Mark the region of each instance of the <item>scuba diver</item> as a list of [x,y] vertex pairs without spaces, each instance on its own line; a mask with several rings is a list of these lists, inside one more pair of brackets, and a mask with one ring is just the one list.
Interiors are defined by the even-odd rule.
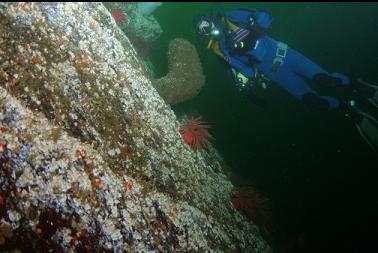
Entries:
[[193,21],[196,33],[199,37],[208,41],[207,48],[212,50],[228,68],[229,72],[233,77],[236,85],[240,91],[244,94],[254,103],[260,106],[266,106],[265,101],[254,94],[252,87],[259,85],[266,89],[266,83],[273,81],[298,99],[309,106],[325,110],[334,110],[352,119],[362,137],[373,149],[378,146],[378,122],[371,114],[364,112],[356,106],[356,100],[345,101],[329,96],[321,96],[305,82],[310,80],[315,83],[327,87],[349,87],[353,91],[357,92],[369,101],[376,109],[378,105],[378,86],[366,82],[360,79],[354,80],[340,73],[330,73],[325,70],[302,54],[287,45],[266,35],[272,26],[273,18],[268,12],[245,8],[240,8],[214,15],[198,15]]

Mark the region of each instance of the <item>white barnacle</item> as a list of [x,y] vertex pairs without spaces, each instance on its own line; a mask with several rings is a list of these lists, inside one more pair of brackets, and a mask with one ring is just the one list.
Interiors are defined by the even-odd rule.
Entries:
[[20,220],[21,216],[18,212],[10,210],[9,212],[8,210],[8,217],[10,221],[14,222],[18,222]]
[[68,52],[69,58],[72,62],[75,58],[74,52],[73,54],[71,51]]
[[70,112],[69,115],[69,117],[73,119],[73,120],[77,120],[78,118],[79,117],[75,114]]
[[109,150],[108,151],[108,155],[111,156],[115,156],[116,152],[115,149],[111,149]]

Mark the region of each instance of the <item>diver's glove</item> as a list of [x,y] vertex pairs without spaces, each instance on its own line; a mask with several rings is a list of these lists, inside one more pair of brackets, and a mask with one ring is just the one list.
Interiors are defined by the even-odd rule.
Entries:
[[252,87],[252,83],[249,78],[245,76],[245,75],[238,71],[233,68],[231,70],[234,77],[235,83],[239,90],[240,91],[250,90]]

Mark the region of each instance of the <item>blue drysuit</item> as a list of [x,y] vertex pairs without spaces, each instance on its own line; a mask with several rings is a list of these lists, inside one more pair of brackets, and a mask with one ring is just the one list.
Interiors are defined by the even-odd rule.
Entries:
[[337,73],[331,74],[309,59],[294,49],[287,47],[286,55],[283,59],[283,63],[276,70],[272,71],[273,62],[276,57],[278,42],[270,37],[264,32],[255,37],[254,41],[256,41],[255,46],[249,50],[242,53],[235,53],[229,43],[231,36],[231,41],[236,41],[248,33],[250,37],[246,36],[246,43],[250,43],[252,33],[248,23],[252,12],[253,14],[254,22],[262,27],[265,25],[268,31],[273,18],[268,13],[264,12],[239,9],[231,11],[225,13],[225,18],[242,29],[231,34],[228,28],[222,27],[223,34],[219,41],[219,47],[223,55],[223,59],[231,66],[242,73],[252,81],[249,85],[248,89],[253,85],[253,79],[256,77],[255,68],[271,80],[275,81],[279,85],[297,98],[314,105],[323,104],[325,109],[337,109],[341,106],[340,101],[336,98],[328,96],[320,96],[305,82],[304,78],[310,79],[320,83],[335,82],[339,85],[350,85],[350,79],[344,75]]

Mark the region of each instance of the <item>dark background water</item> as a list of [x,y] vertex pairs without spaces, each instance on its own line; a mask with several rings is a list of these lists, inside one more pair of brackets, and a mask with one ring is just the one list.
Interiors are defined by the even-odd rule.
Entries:
[[[211,132],[215,138],[214,145],[235,173],[245,179],[244,184],[252,185],[260,192],[270,199],[275,228],[267,237],[277,252],[282,252],[290,243],[302,241],[302,249],[289,252],[377,252],[378,231],[377,186],[378,156],[364,142],[351,122],[336,113],[318,111],[307,107],[279,87],[272,85],[266,90],[257,91],[270,102],[268,108],[259,108],[247,100],[233,87],[232,80],[226,74],[224,68],[212,53],[208,52],[202,63],[207,82],[198,96],[190,101],[172,108],[178,113],[198,113],[213,126]],[[221,3],[225,10],[245,6],[269,11],[274,17],[274,21],[270,36],[287,43],[292,47],[305,54],[330,72],[340,72],[353,77],[360,77],[378,83],[378,3]],[[213,3],[165,3],[155,11],[155,16],[165,31],[159,41],[159,49],[150,57],[157,67],[156,71],[160,76],[166,73],[166,52],[169,40],[179,37],[186,39],[195,44],[199,53],[203,53],[203,45],[196,41],[193,30],[192,20],[195,15],[210,13]],[[345,98],[348,94],[344,91],[317,89],[325,94]]]

